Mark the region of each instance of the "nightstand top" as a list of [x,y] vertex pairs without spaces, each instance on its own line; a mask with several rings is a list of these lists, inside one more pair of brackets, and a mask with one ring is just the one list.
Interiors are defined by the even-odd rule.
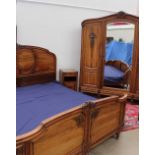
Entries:
[[71,73],[75,72],[79,72],[77,70],[73,69],[60,69],[61,72],[73,72]]

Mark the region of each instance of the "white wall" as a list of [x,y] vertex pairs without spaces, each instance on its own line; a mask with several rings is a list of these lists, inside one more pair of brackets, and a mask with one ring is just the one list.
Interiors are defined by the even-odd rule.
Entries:
[[116,39],[117,41],[121,38],[124,42],[133,42],[134,40],[134,24],[129,24],[131,25],[120,25],[108,26],[107,29],[107,37],[113,37],[115,41]]
[[[70,0],[70,4],[67,4],[68,1],[62,0],[58,0],[54,2],[54,0],[44,0],[44,3],[36,3],[37,0],[17,0],[17,40],[19,44],[32,45],[40,46],[48,49],[56,54],[57,58],[57,72],[61,68],[73,68],[79,71],[80,65],[81,38],[81,22],[85,19],[94,17],[98,17],[105,16],[111,14],[114,10],[112,6],[110,11],[110,4],[106,6],[106,11],[104,11],[104,2],[96,3],[93,10],[93,2],[94,1],[90,0],[88,4],[88,0],[84,1],[80,0],[78,4],[77,1]],[[136,14],[136,11],[138,3],[135,4],[130,11],[130,13]],[[121,10],[131,5],[127,4],[123,6]],[[33,2],[25,2],[27,1],[35,1]],[[134,0],[128,0],[129,2]],[[103,6],[100,9],[99,6]],[[68,7],[67,5],[72,5]],[[57,4],[53,4],[57,2]],[[119,6],[121,5],[116,5]]]
[[19,1],[36,2],[40,2],[46,4],[56,4],[66,6],[70,6],[81,7],[94,9],[115,12],[121,11],[119,10],[125,11],[132,14],[138,14],[138,0],[17,0]]
[[134,29],[127,29],[123,30],[119,29],[120,30],[112,30],[108,31],[107,36],[109,37],[113,37],[115,41],[116,39],[118,41],[120,39],[121,39],[125,42],[133,42],[134,40]]

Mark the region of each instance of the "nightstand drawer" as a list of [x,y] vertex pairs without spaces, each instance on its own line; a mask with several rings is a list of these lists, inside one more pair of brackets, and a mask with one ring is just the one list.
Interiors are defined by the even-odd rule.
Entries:
[[61,69],[59,73],[59,78],[61,83],[65,86],[76,91],[77,91],[78,76],[78,72],[77,71],[72,69],[64,70]]
[[62,84],[65,84],[63,85],[71,89],[77,90],[77,83],[75,82],[68,82],[66,81]]
[[64,73],[63,72],[63,76],[68,77],[73,77],[79,73],[75,72],[71,72],[67,73],[68,72]]

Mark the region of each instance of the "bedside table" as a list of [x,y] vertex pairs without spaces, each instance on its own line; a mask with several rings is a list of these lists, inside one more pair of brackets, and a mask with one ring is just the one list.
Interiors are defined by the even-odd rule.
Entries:
[[59,78],[61,83],[65,86],[76,91],[77,91],[78,76],[78,72],[76,70],[70,69],[61,69],[59,73]]

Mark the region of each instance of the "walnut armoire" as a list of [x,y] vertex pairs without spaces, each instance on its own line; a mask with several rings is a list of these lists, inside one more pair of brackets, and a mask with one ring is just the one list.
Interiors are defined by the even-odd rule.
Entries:
[[[139,41],[139,18],[135,16],[122,12],[117,12],[119,13],[100,18],[88,19],[83,21],[82,24],[82,35],[81,56],[80,77],[80,86],[79,88],[81,92],[85,92],[89,93],[105,95],[118,95],[120,96],[126,93],[128,94],[128,98],[137,99],[138,99],[139,95]],[[134,35],[133,48],[132,61],[132,65],[129,84],[131,84],[130,85],[129,89],[124,89],[118,88],[108,87],[104,85],[103,75],[103,71],[105,63],[103,60],[104,56],[105,58],[106,35],[106,25],[111,22],[119,21],[128,22],[134,24]]]

